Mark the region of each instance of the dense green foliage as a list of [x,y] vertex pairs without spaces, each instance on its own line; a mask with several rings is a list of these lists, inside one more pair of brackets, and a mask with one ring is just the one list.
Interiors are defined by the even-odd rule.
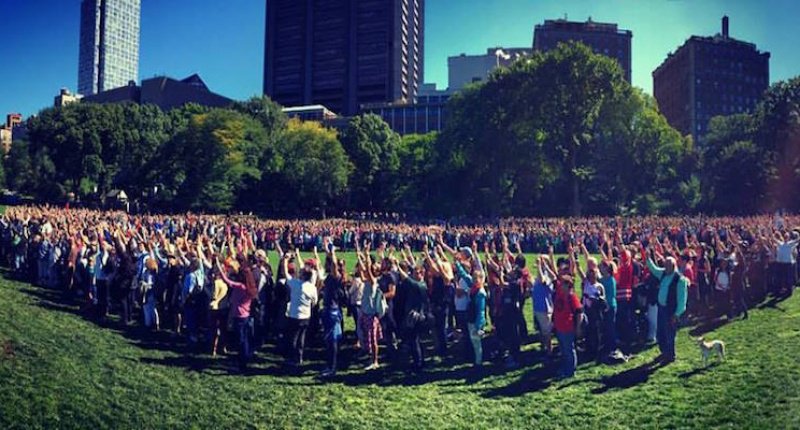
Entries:
[[706,203],[709,208],[731,213],[744,213],[779,207],[795,211],[800,209],[800,76],[785,82],[776,83],[769,89],[753,114],[744,114],[712,118],[702,150],[704,162],[703,177]]
[[449,100],[447,126],[440,134],[399,136],[375,114],[352,117],[338,133],[321,126],[302,125],[289,122],[281,107],[266,97],[257,97],[219,110],[190,105],[164,113],[154,106],[79,104],[47,109],[28,121],[29,141],[14,143],[4,166],[7,187],[46,201],[91,200],[119,188],[133,198],[171,210],[247,211],[289,215],[342,211],[395,211],[426,215],[491,216],[587,214],[710,213],[747,213],[781,208],[800,210],[800,77],[773,85],[753,114],[712,118],[707,136],[700,143],[678,134],[659,112],[655,100],[624,80],[618,63],[574,42],[545,53],[535,53],[493,73],[488,80],[459,92]]
[[[477,375],[470,367],[451,360],[430,367],[423,376],[406,376],[392,365],[367,373],[354,364],[326,385],[314,377],[324,366],[322,349],[310,348],[308,371],[302,375],[287,375],[272,347],[260,350],[251,375],[235,374],[235,356],[214,359],[207,355],[187,355],[167,333],[152,338],[136,331],[100,327],[80,316],[78,305],[62,304],[61,293],[0,279],[0,427],[5,429],[70,428],[292,428],[476,428],[798,428],[800,424],[800,368],[794,358],[800,354],[800,297],[750,312],[750,319],[719,326],[705,336],[726,341],[728,357],[724,363],[702,367],[699,350],[684,329],[677,337],[678,361],[668,367],[651,370],[645,366],[657,355],[657,348],[646,350],[625,364],[610,366],[582,363],[573,381],[552,381],[553,367],[542,363],[535,345],[525,345],[523,352],[524,368],[508,372],[499,367],[487,367],[484,375]],[[350,343],[339,356],[351,363]]]

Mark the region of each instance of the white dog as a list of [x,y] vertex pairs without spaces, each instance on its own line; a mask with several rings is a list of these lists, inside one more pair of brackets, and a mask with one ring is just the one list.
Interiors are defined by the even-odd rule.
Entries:
[[703,337],[699,337],[701,338],[696,339],[702,354],[703,362],[703,366],[707,365],[709,358],[712,354],[716,354],[720,361],[725,360],[725,343],[719,340],[706,341]]

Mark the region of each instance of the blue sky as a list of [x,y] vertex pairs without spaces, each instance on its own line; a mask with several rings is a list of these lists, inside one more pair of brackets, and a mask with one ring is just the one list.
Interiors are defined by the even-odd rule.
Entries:
[[[613,22],[633,32],[633,84],[651,93],[652,87],[651,71],[690,35],[711,35],[720,31],[720,18],[724,13],[730,16],[732,37],[756,43],[760,49],[771,52],[771,82],[800,75],[800,33],[797,22],[800,12],[800,0],[437,0],[426,0],[425,81],[437,83],[440,88],[447,86],[447,56],[464,53],[479,53],[492,46],[531,46],[534,24],[566,15],[572,20],[586,20],[590,15],[594,21]],[[139,79],[164,74],[179,78],[198,72],[212,90],[232,98],[241,99],[260,93],[262,88],[265,0],[143,0]],[[0,115],[10,112],[20,112],[27,116],[50,105],[61,86],[76,90],[80,0],[0,0]]]

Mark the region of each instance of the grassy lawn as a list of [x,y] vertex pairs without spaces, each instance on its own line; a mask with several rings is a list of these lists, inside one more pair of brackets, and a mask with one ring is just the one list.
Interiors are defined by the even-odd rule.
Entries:
[[[102,328],[80,316],[77,306],[61,304],[58,293],[0,278],[0,428],[297,428],[754,428],[800,428],[800,298],[796,297],[752,311],[749,320],[684,329],[678,336],[678,362],[662,369],[646,366],[658,354],[655,348],[643,351],[628,363],[614,366],[580,365],[577,378],[562,383],[552,380],[553,368],[540,363],[536,344],[524,346],[524,368],[509,372],[490,366],[481,375],[450,360],[430,368],[423,377],[408,377],[391,365],[367,374],[354,364],[327,384],[314,379],[323,366],[321,350],[312,350],[307,373],[300,375],[287,374],[271,346],[260,350],[250,376],[233,374],[233,357],[214,359],[205,355],[188,356],[166,333],[152,338],[130,329]],[[724,340],[728,346],[728,361],[702,369],[699,351],[688,335],[710,331],[706,336]],[[341,353],[345,363],[353,353],[349,347]]]

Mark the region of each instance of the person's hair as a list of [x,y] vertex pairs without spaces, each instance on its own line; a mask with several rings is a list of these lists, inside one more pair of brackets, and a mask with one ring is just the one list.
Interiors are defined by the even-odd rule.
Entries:
[[311,280],[313,274],[312,270],[311,270],[304,268],[301,271],[301,277],[302,281],[307,282]]

